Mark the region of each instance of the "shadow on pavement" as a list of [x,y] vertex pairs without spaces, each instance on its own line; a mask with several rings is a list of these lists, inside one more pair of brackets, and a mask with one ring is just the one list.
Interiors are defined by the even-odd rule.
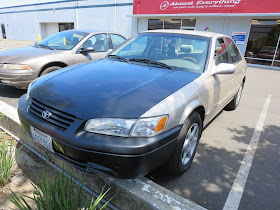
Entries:
[[[228,132],[234,133],[232,139],[226,139],[226,141],[232,141],[232,143],[240,143],[244,145],[235,151],[230,151],[221,145],[219,148],[209,146],[208,144],[200,142],[194,162],[188,171],[181,176],[176,177],[167,175],[163,168],[149,175],[147,177],[164,187],[208,209],[222,209],[239,169],[249,143],[255,129],[243,125],[240,129],[233,129],[229,128]],[[280,127],[270,125],[264,127],[254,159],[253,165],[251,169],[246,187],[243,196],[242,209],[259,209],[260,206],[267,207],[267,203],[274,203],[272,208],[280,207],[279,194],[280,183],[279,176],[279,172],[280,164],[279,160],[280,154],[279,140],[280,132]],[[263,198],[269,190],[269,200]],[[269,166],[274,160],[274,167]]]
[[0,97],[14,98],[18,98],[27,92],[27,90],[25,89],[19,89],[12,87],[8,86],[0,85]]

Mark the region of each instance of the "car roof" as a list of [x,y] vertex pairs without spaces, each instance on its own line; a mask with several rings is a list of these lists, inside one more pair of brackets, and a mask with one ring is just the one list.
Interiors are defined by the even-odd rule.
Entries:
[[104,31],[93,29],[70,29],[69,31],[85,32],[90,33],[102,32]]
[[161,29],[159,30],[151,30],[140,32],[143,33],[172,33],[181,34],[194,35],[207,37],[220,36],[226,36],[227,38],[227,35],[211,32],[202,31],[190,30],[182,30],[166,29]]
[[126,39],[128,38],[124,35],[117,32],[111,32],[99,30],[93,29],[69,29],[71,30],[66,30],[69,31],[84,32],[89,34],[100,33],[107,33],[120,35]]

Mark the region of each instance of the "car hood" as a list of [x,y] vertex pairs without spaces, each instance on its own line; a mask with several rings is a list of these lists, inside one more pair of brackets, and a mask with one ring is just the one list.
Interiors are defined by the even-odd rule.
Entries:
[[107,59],[103,59],[88,64],[80,65],[77,67],[72,67],[46,75],[35,82],[30,92],[30,96],[49,106],[59,110],[76,116],[81,119],[86,119],[107,117],[130,118],[138,118],[149,109],[174,92],[200,76],[200,74],[180,71],[174,71],[165,69],[114,61]]
[[34,58],[50,54],[54,54],[58,52],[57,50],[52,50],[44,48],[38,48],[31,46],[26,46],[28,47],[18,48],[12,49],[1,52],[0,53],[0,63],[8,63],[23,64],[28,64],[24,62],[32,58]]

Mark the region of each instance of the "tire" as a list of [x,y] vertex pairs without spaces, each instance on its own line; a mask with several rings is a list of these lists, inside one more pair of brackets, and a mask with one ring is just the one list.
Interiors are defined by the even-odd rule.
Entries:
[[230,111],[235,110],[238,106],[240,102],[241,97],[244,85],[244,83],[243,81],[238,90],[238,91],[234,97],[225,108],[225,110]]
[[[199,140],[201,136],[202,130],[202,121],[200,116],[197,112],[193,112],[186,120],[183,125],[178,138],[177,145],[170,159],[165,168],[169,174],[178,176],[182,174],[187,171],[190,167],[194,158]],[[191,137],[192,134],[192,139]]]
[[45,75],[56,70],[61,69],[61,67],[57,66],[52,66],[50,67],[49,67],[43,70],[43,72],[39,75],[41,76]]

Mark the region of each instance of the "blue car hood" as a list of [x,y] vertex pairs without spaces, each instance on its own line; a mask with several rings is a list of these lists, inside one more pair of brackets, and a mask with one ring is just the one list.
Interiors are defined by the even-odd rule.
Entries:
[[81,119],[86,119],[106,117],[133,118],[139,117],[148,110],[174,92],[200,76],[200,74],[180,71],[171,70],[109,60],[110,59],[103,59],[94,62],[64,69],[47,75],[37,80],[31,89],[30,96],[49,106],[73,115]]

